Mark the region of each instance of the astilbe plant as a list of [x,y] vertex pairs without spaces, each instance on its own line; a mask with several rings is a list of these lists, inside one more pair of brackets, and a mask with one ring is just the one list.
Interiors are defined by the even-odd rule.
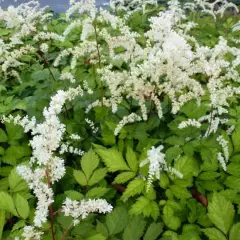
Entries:
[[[194,140],[205,139],[217,132],[219,126],[228,123],[229,107],[232,99],[240,95],[239,79],[240,49],[231,46],[222,36],[214,47],[201,46],[190,32],[198,24],[189,21],[184,9],[193,10],[199,7],[204,13],[212,16],[214,20],[228,8],[237,7],[225,1],[217,1],[211,4],[206,1],[194,1],[194,3],[186,3],[182,8],[177,0],[170,0],[167,9],[148,19],[149,25],[144,33],[131,30],[128,21],[136,11],[129,11],[127,15],[121,16],[121,10],[126,11],[134,9],[146,11],[147,6],[155,3],[155,1],[111,1],[112,10],[108,11],[96,8],[93,0],[71,1],[63,20],[66,24],[66,28],[61,32],[53,32],[48,30],[47,23],[53,15],[43,10],[35,0],[15,8],[11,6],[6,10],[0,10],[0,20],[4,21],[6,28],[13,29],[11,37],[6,41],[0,40],[0,67],[6,81],[10,77],[22,82],[20,73],[24,63],[21,57],[28,55],[43,62],[54,79],[55,77],[47,57],[54,41],[64,43],[75,30],[81,29],[79,39],[75,45],[67,48],[63,47],[52,63],[53,67],[60,68],[65,67],[59,79],[71,86],[64,90],[59,90],[51,98],[49,106],[43,109],[44,122],[40,122],[33,118],[14,116],[6,116],[2,117],[2,122],[12,122],[23,127],[25,132],[31,132],[30,145],[32,149],[32,157],[27,165],[21,165],[17,167],[18,174],[27,182],[37,199],[37,203],[32,226],[26,226],[20,239],[40,239],[44,233],[43,226],[50,216],[51,222],[51,235],[54,240],[54,217],[57,213],[53,211],[54,193],[53,187],[66,173],[64,159],[61,155],[67,152],[83,155],[83,151],[72,147],[66,140],[66,127],[59,116],[66,109],[66,102],[82,98],[86,95],[93,96],[93,101],[86,106],[85,113],[87,114],[98,107],[110,107],[113,114],[117,113],[120,107],[128,102],[134,104],[134,108],[118,122],[114,129],[114,135],[119,136],[126,125],[138,122],[143,122],[149,120],[149,112],[156,111],[159,119],[164,119],[168,114],[177,115],[186,104],[195,101],[198,107],[204,106],[207,110],[198,119],[192,118],[182,119],[178,122],[176,131],[190,128],[204,130],[203,134],[196,135]],[[145,150],[146,156],[140,164],[140,169],[149,164],[147,181],[140,173],[134,181],[139,183],[147,182],[147,193],[152,191],[154,180],[159,180],[166,172],[170,172],[173,179],[181,179],[185,174],[168,164],[164,151],[164,145]],[[110,213],[113,207],[103,199],[92,199],[77,201],[66,198],[60,210],[66,216],[72,216],[73,220],[63,235],[63,240],[71,226],[76,225],[90,213]],[[79,61],[83,58],[93,67],[96,83],[98,75],[100,91],[98,99],[94,95],[94,89],[90,88],[87,81],[81,78],[81,83],[77,82],[75,74]],[[225,135],[219,135],[216,140],[219,144],[218,160],[225,172],[229,158],[228,142]],[[96,135],[99,129],[87,117],[85,121]],[[78,140],[82,137],[77,134],[71,134],[70,139]],[[170,112],[163,108],[166,100],[171,107]],[[104,149],[96,147],[99,155],[104,157]],[[117,68],[115,64],[126,65],[126,68]],[[132,196],[127,190],[124,200]],[[234,129],[233,125],[228,130],[229,136]],[[204,82],[200,82],[197,76],[203,76]],[[30,46],[27,41],[30,37],[33,41]],[[190,136],[185,137],[186,142],[192,140]],[[180,157],[181,153],[174,159],[176,163]],[[234,25],[234,30],[238,29],[238,25]],[[127,170],[127,166],[119,170]],[[225,57],[230,54],[230,60]],[[110,172],[116,171],[110,167]],[[219,2],[221,7],[216,7]],[[117,155],[118,151],[112,150]]]

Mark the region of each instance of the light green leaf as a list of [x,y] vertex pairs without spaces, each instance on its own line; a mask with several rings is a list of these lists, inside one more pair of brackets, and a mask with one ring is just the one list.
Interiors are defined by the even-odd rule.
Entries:
[[12,192],[17,192],[22,191],[28,189],[28,185],[27,184],[19,175],[16,170],[16,168],[13,168],[8,177],[9,186]]
[[8,137],[4,130],[2,129],[0,129],[0,142],[7,142],[8,141]]
[[198,177],[198,179],[203,180],[214,180],[220,176],[220,173],[219,173],[212,171],[208,171],[201,173]]
[[99,158],[91,148],[87,153],[85,153],[81,160],[81,165],[82,169],[85,174],[87,179],[89,179],[95,169],[98,167],[99,163]]
[[22,127],[17,125],[14,125],[14,124],[10,122],[10,123],[5,122],[6,129],[8,137],[8,140],[9,142],[21,139],[23,137],[24,133],[24,131]]
[[106,239],[103,235],[99,234],[97,234],[90,237],[87,237],[86,240],[106,240]]
[[[134,215],[138,215],[143,214],[144,210],[148,207],[149,204],[150,206],[150,200],[146,198],[143,196],[142,196],[137,199],[137,200],[132,206],[129,212],[130,214]],[[150,216],[151,212],[151,207],[149,212],[150,213],[145,215]]]
[[84,198],[84,195],[79,192],[72,190],[68,190],[70,191],[66,191],[64,192],[67,197],[73,200],[80,200]]
[[96,229],[98,233],[102,234],[104,237],[108,238],[108,230],[106,226],[98,220],[97,221],[97,225]]
[[141,193],[142,192],[143,192],[145,185],[145,181],[142,179],[136,179],[132,181],[128,184],[126,191],[123,193],[122,197],[123,199],[127,199],[131,197]]
[[163,229],[163,223],[155,223],[153,222],[148,228],[144,236],[143,240],[156,240],[161,233]]
[[123,207],[116,207],[111,213],[106,216],[106,223],[108,230],[110,236],[120,233],[126,226],[128,223],[129,219],[128,214],[125,208]]
[[13,232],[19,229],[24,227],[26,224],[25,220],[21,220],[16,223],[14,225],[12,229],[12,233]]
[[239,177],[240,177],[240,163],[231,162],[231,163],[227,165],[227,172],[231,174],[232,175]]
[[239,192],[240,192],[240,177],[230,176],[228,176],[225,181],[224,184],[228,187]]
[[145,223],[144,219],[139,216],[135,216],[134,218],[130,220],[130,221],[126,227],[123,234],[123,240],[137,240],[141,239],[141,237],[144,233],[145,225],[146,227],[146,221]]
[[138,163],[136,154],[130,146],[128,146],[127,149],[126,155],[126,159],[128,163],[128,164],[132,171],[136,172],[138,171],[139,163]]
[[19,216],[18,215],[16,211],[14,203],[12,197],[8,194],[4,192],[0,192],[0,209],[3,210],[7,211],[11,213],[15,216]]
[[174,211],[170,206],[166,205],[165,205],[163,209],[163,220],[166,225],[171,229],[176,230],[181,226],[181,221],[178,217],[174,216]]
[[109,190],[109,189],[102,187],[96,187],[91,189],[87,192],[86,197],[89,198],[100,198],[106,194]]
[[112,148],[108,149],[97,145],[93,145],[96,147],[96,151],[99,155],[107,167],[110,172],[114,172],[122,170],[130,170],[123,158],[122,153],[119,152],[116,148]]
[[161,174],[160,181],[159,179],[159,184],[161,188],[166,189],[169,187],[170,181],[166,173],[162,171]]
[[238,240],[240,236],[240,224],[239,222],[234,225],[233,226],[230,231],[229,240]]
[[180,199],[187,199],[191,197],[192,197],[192,196],[188,190],[187,188],[181,187],[176,185],[172,185],[171,187],[170,185],[170,188],[175,196]]
[[90,178],[88,182],[88,185],[91,186],[97,183],[103,179],[106,175],[107,173],[107,169],[105,168],[100,168],[96,170],[95,170]]
[[225,236],[224,236],[222,232],[215,228],[207,228],[203,230],[204,234],[210,239],[208,240],[227,240]]
[[128,181],[136,176],[136,173],[135,172],[131,172],[127,171],[129,172],[123,172],[118,175],[117,176],[114,180],[114,183],[120,184],[124,183]]
[[82,171],[78,170],[74,170],[73,173],[74,177],[78,183],[82,186],[86,186],[88,185],[87,180],[85,175]]
[[26,219],[29,215],[29,211],[30,211],[29,207],[28,202],[24,197],[19,194],[17,194],[15,200],[15,204],[17,211],[21,218]]
[[151,215],[154,220],[155,221],[156,221],[160,214],[159,206],[155,201],[151,201],[151,205],[150,203],[151,207]]
[[234,148],[234,152],[239,152],[240,150],[240,129],[235,129],[231,136]]
[[0,239],[2,239],[3,227],[4,229],[5,221],[5,211],[4,210],[0,210]]
[[234,208],[231,202],[225,198],[225,197],[218,193],[214,193],[212,199],[209,204],[208,207],[208,216],[212,223],[226,235],[229,229],[232,224],[235,212]]

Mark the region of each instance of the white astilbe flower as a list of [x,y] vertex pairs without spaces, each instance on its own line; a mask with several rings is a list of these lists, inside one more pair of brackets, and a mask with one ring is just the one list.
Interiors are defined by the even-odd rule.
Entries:
[[49,48],[48,44],[44,43],[43,42],[40,46],[40,50],[44,53],[47,53],[49,49]]
[[70,139],[75,140],[80,140],[82,138],[77,134],[71,134],[70,137]]
[[222,148],[224,157],[226,162],[228,162],[229,158],[228,142],[228,141],[224,139],[222,135],[220,135],[220,137],[219,135],[217,139],[216,139],[219,144]]
[[71,144],[67,142],[60,145],[60,147],[59,154],[69,153],[82,156],[84,155],[84,151],[80,149],[74,147],[70,145]]
[[72,83],[75,83],[76,81],[74,77],[71,73],[67,72],[66,73],[62,73],[60,77],[60,80],[68,80]]
[[227,135],[232,135],[232,133],[235,129],[235,126],[233,125],[229,127],[226,131]]
[[226,161],[225,161],[224,157],[223,157],[221,152],[218,152],[217,157],[218,160],[222,167],[224,171],[227,171]]
[[185,121],[183,121],[181,122],[178,127],[179,129],[183,129],[190,126],[194,127],[199,128],[201,127],[201,123],[198,121],[194,119],[189,119]]
[[86,118],[85,119],[85,120],[91,128],[94,134],[96,134],[98,130],[98,127],[95,127],[94,122]]
[[174,174],[180,178],[184,177],[183,176],[178,170],[167,165],[167,163],[165,159],[165,155],[162,151],[164,147],[162,146],[164,145],[161,145],[157,147],[158,148],[152,147],[147,153],[147,159],[146,159],[140,163],[140,167],[142,167],[147,164],[149,163],[148,180],[147,188],[149,189],[150,185],[151,185],[154,178],[155,177],[158,179],[160,179],[160,172],[162,171],[166,171],[170,172]]
[[96,199],[98,200],[92,199],[88,200],[74,201],[68,198],[67,198],[63,204],[62,208],[62,212],[63,212],[65,216],[70,216],[74,218],[74,225],[76,225],[80,222],[79,219],[79,218],[83,219],[87,217],[90,213],[95,213],[95,212],[104,214],[108,213],[112,211],[112,206],[109,204],[108,204],[106,200],[102,199]]
[[[22,238],[23,236],[25,240],[40,240],[42,239],[42,235],[45,233],[35,230],[37,229],[33,229],[35,228],[31,226],[25,226],[24,229],[24,233],[23,231]],[[16,238],[14,239],[16,240]]]

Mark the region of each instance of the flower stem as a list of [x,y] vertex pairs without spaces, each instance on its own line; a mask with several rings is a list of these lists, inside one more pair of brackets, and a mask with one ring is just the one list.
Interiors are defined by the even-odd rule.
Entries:
[[61,239],[62,240],[64,240],[67,235],[68,231],[69,231],[73,224],[72,222],[71,222],[65,231]]

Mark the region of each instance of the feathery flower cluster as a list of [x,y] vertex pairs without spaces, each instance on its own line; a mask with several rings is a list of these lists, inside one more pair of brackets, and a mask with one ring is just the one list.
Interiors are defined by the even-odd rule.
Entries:
[[76,81],[74,77],[71,73],[67,72],[66,73],[62,73],[60,77],[60,80],[68,80],[72,83],[76,83],[74,82]]
[[229,158],[228,142],[228,141],[224,139],[222,135],[220,135],[220,137],[219,135],[217,139],[216,139],[219,144],[222,148],[223,150],[223,154],[226,162],[228,162]]
[[187,119],[189,120],[183,121],[179,124],[178,128],[181,129],[191,126],[194,127],[199,128],[201,127],[201,123],[198,121],[194,119]]
[[[41,240],[41,236],[45,233],[41,232],[40,232],[34,229],[34,227],[30,226],[25,226],[24,229],[24,231],[22,235],[25,239],[26,240]],[[16,237],[15,240],[17,240]]]
[[62,211],[63,212],[65,216],[70,216],[74,218],[74,225],[80,224],[78,223],[80,222],[79,218],[83,219],[87,217],[90,213],[92,213],[96,212],[105,214],[111,212],[112,210],[112,206],[109,204],[108,204],[106,200],[102,199],[96,199],[98,200],[93,199],[85,200],[81,200],[80,202],[76,201],[72,201],[71,199],[67,198],[63,204]]
[[152,183],[154,176],[158,179],[160,179],[160,172],[163,171],[167,171],[172,173],[176,175],[177,177],[182,178],[183,176],[178,170],[167,165],[167,163],[165,160],[165,155],[162,151],[164,147],[162,146],[164,145],[161,145],[156,148],[153,146],[147,153],[147,159],[146,159],[140,163],[140,167],[142,167],[147,164],[149,163],[148,179],[148,183],[147,187],[149,190],[149,188]]
[[95,127],[94,122],[86,118],[85,117],[85,121],[88,123],[92,130],[95,135],[99,129],[97,128],[99,127]]
[[77,134],[71,134],[70,137],[70,139],[75,140],[80,140],[82,138]]
[[59,155],[60,154],[69,153],[78,155],[82,156],[84,155],[84,151],[80,150],[82,149],[74,148],[74,147],[70,145],[71,144],[67,142],[60,145]]

